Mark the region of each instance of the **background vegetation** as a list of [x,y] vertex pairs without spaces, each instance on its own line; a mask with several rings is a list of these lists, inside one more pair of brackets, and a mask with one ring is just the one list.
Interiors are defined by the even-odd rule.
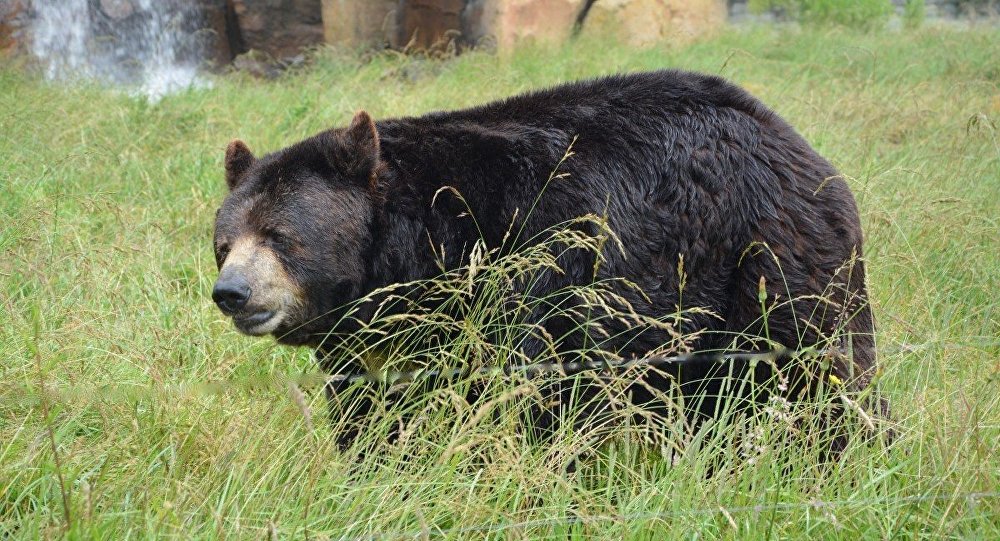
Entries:
[[[878,0],[749,0],[749,6],[752,11],[761,12],[768,10],[780,10],[793,19],[812,25],[841,25],[853,28],[868,29],[883,28],[894,10],[893,5],[890,1]],[[923,8],[923,0],[911,0],[907,2],[907,20],[916,18],[915,10]]]
[[[764,29],[732,33],[683,48],[661,47],[640,51],[584,41],[556,50],[529,47],[504,58],[474,53],[441,61],[385,55],[363,60],[330,51],[319,52],[314,66],[265,84],[236,74],[214,79],[212,88],[172,95],[156,103],[95,87],[56,87],[10,69],[0,69],[0,439],[0,536],[99,538],[145,537],[490,538],[892,537],[1000,538],[1000,388],[1000,133],[1000,43],[994,31],[923,30],[907,33]],[[216,272],[209,242],[214,211],[224,194],[221,158],[228,139],[242,137],[257,151],[276,149],[329,126],[345,124],[358,108],[379,118],[461,107],[554,83],[604,73],[671,66],[720,73],[760,95],[848,176],[862,208],[882,367],[878,383],[893,402],[899,439],[892,448],[854,443],[837,463],[817,466],[815,448],[799,446],[781,408],[702,431],[670,436],[671,450],[616,440],[572,474],[561,466],[587,443],[568,433],[546,447],[519,439],[513,415],[495,417],[464,409],[444,390],[425,400],[426,426],[398,445],[377,445],[359,458],[334,450],[322,392],[297,376],[315,371],[310,353],[239,336],[213,306],[208,295]],[[493,397],[506,401],[518,387],[514,382]]]

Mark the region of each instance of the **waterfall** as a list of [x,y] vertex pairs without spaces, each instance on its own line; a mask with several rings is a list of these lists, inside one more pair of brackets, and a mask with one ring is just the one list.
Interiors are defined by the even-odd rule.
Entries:
[[33,0],[34,15],[31,28],[31,51],[39,60],[48,79],[55,80],[69,80],[80,77],[126,87],[155,99],[182,89],[206,84],[198,75],[198,68],[204,57],[204,47],[196,32],[201,14],[195,0]]

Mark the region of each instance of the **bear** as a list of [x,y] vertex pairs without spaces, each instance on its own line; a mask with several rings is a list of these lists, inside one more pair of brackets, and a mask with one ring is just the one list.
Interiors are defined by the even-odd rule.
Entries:
[[[312,347],[326,370],[344,375],[360,368],[337,366],[325,356],[336,337],[356,331],[373,314],[372,301],[345,318],[345,306],[389,285],[429,279],[466,264],[477,241],[489,249],[502,247],[514,222],[526,238],[584,215],[602,216],[619,241],[602,249],[599,269],[593,252],[572,250],[559,256],[560,272],[549,272],[531,285],[533,296],[550,295],[598,279],[637,287],[611,286],[640,314],[654,318],[677,312],[682,305],[701,308],[682,319],[680,332],[698,337],[688,346],[697,351],[759,351],[777,347],[835,351],[820,368],[807,370],[788,397],[828,379],[860,392],[869,386],[876,368],[874,322],[867,298],[860,213],[846,180],[785,121],[746,91],[719,77],[673,69],[601,77],[535,91],[467,109],[376,121],[360,110],[347,126],[331,129],[259,158],[240,140],[231,141],[225,152],[225,178],[229,191],[215,216],[214,249],[219,272],[211,297],[242,334],[271,335],[281,344]],[[677,384],[682,393],[704,393],[692,416],[712,416],[726,391],[719,362],[650,372],[629,392],[632,400],[658,412],[655,392]],[[620,358],[644,356],[674,339],[669,330],[610,319],[604,348]],[[571,320],[550,317],[541,324],[563,352],[580,351],[586,339]],[[790,365],[786,358],[781,366],[763,363],[741,369],[761,381]],[[546,346],[528,337],[519,346],[524,356],[532,359]],[[372,409],[371,399],[356,406],[353,415],[364,415]]]

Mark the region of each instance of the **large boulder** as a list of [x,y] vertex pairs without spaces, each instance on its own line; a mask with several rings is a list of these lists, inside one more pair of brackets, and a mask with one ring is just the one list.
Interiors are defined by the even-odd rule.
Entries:
[[467,0],[464,34],[469,41],[476,43],[488,38],[494,40],[499,50],[508,50],[518,43],[529,42],[559,42],[568,39],[572,34],[574,26],[587,1],[583,0]]
[[666,41],[687,41],[722,26],[727,18],[727,6],[724,0],[597,0],[588,13],[582,30],[584,34],[594,34],[642,47]]
[[322,0],[323,35],[327,43],[349,47],[359,47],[382,48],[394,43],[396,34],[399,0]]
[[245,50],[235,13],[229,0],[198,0],[203,15],[200,24],[199,34],[203,48],[205,60],[214,67],[222,67],[227,65],[239,54]]
[[324,36],[327,43],[350,47],[384,48],[388,47],[401,50],[422,50],[439,48],[459,39],[465,34],[463,17],[469,0],[323,0],[322,5]]
[[324,34],[321,5],[323,0],[230,0],[239,32],[239,38],[244,48],[261,51],[279,60],[296,57],[303,49],[323,42]]
[[460,39],[463,34],[463,15],[467,4],[467,0],[410,0],[404,2],[399,14],[394,47],[401,48],[434,49],[444,47]]

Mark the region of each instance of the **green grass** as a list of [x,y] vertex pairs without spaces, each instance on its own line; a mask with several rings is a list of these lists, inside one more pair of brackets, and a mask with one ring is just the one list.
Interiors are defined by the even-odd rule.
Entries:
[[[216,78],[212,88],[167,97],[155,104],[95,87],[52,86],[10,68],[0,68],[0,521],[3,537],[352,538],[777,538],[1000,538],[1000,201],[1000,43],[994,30],[862,34],[812,29],[736,31],[689,46],[636,51],[601,43],[580,43],[557,50],[529,48],[503,58],[473,53],[438,63],[383,55],[362,63],[347,55],[324,51],[309,69],[266,83],[235,75]],[[862,209],[882,371],[878,384],[893,402],[899,439],[891,449],[856,443],[834,464],[818,465],[813,447],[788,440],[792,430],[774,411],[751,422],[732,420],[690,438],[681,430],[666,439],[682,450],[671,455],[622,437],[606,445],[575,474],[563,473],[561,463],[587,442],[568,433],[547,447],[517,439],[515,416],[468,410],[444,391],[423,400],[428,419],[399,446],[379,446],[359,461],[334,449],[323,395],[313,386],[281,383],[315,370],[309,353],[237,335],[208,298],[215,271],[210,242],[213,213],[224,194],[221,159],[227,141],[240,136],[256,151],[275,149],[330,126],[344,124],[362,107],[378,118],[468,106],[532,88],[596,74],[675,66],[721,74],[745,86],[790,121],[849,177]],[[496,381],[495,406],[515,412],[518,383]]]

